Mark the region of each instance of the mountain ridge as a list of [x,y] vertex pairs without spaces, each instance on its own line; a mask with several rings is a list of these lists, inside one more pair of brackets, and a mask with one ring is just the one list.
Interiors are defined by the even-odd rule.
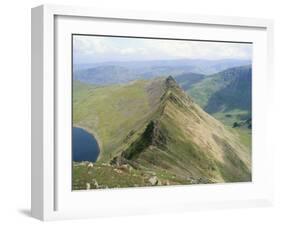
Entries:
[[[168,77],[165,81],[166,90],[161,97],[160,103],[151,120],[147,122],[143,133],[118,155],[111,160],[111,164],[115,165],[130,164],[135,167],[140,168],[155,168],[163,170],[168,170],[181,178],[186,177],[200,179],[207,183],[229,181],[247,181],[250,177],[250,160],[240,152],[235,150],[235,148],[246,150],[238,142],[234,143],[230,140],[228,136],[235,140],[232,134],[227,131],[222,124],[207,114],[196,105],[191,98],[184,93],[172,77]],[[192,128],[186,128],[178,123],[181,118],[189,122],[182,121],[182,124]],[[233,170],[238,164],[239,168]],[[199,131],[194,134],[194,129]],[[201,137],[204,133],[205,138]],[[204,126],[197,125],[204,124]]]

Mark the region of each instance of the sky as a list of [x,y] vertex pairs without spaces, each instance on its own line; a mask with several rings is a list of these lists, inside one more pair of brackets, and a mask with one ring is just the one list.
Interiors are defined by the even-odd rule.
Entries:
[[98,63],[112,61],[133,61],[179,59],[205,59],[209,60],[230,59],[244,59],[248,60],[252,58],[252,44],[235,43],[215,42],[194,41],[180,40],[168,40],[136,38],[110,37],[96,36],[73,35],[73,60],[74,64],[79,64]]

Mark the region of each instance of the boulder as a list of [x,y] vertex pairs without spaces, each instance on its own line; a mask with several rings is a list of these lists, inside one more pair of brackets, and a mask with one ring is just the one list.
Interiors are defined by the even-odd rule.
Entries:
[[164,184],[165,185],[170,185],[170,184],[169,180],[166,180]]
[[119,169],[115,168],[114,171],[115,172],[119,174],[123,173],[123,171]]
[[86,189],[89,190],[91,189],[91,184],[90,183],[86,183]]
[[152,176],[154,177],[149,178],[149,182],[150,182],[152,186],[153,184],[153,186],[158,184],[158,178],[156,176]]
[[93,168],[93,163],[90,163],[86,166],[89,168]]
[[94,188],[99,188],[99,185],[97,181],[95,180],[97,179],[92,179],[92,183]]
[[131,172],[133,168],[129,165],[127,164],[123,164],[125,165],[122,165],[118,167],[117,168],[124,171],[129,172]]
[[109,166],[111,165],[107,163],[103,163],[100,165],[105,166]]

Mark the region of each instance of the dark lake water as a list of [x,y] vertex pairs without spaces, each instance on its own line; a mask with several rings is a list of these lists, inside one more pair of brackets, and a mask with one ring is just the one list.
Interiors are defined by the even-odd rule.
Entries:
[[89,133],[83,129],[75,127],[73,127],[72,132],[72,143],[73,161],[78,161],[76,162],[83,161],[88,161],[95,162],[97,159],[100,151],[99,148],[98,144],[94,136]]

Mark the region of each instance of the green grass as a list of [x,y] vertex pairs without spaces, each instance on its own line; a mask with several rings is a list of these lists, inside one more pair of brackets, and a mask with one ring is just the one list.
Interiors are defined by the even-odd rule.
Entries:
[[[86,184],[89,182],[91,189],[104,188],[117,188],[138,187],[153,186],[149,181],[150,178],[156,176],[158,180],[158,185],[172,185],[187,184],[192,183],[185,179],[179,178],[175,175],[170,173],[165,170],[154,169],[156,170],[152,171],[149,169],[135,170],[137,169],[126,170],[116,167],[99,163],[95,163],[93,167],[89,168],[87,167],[87,163],[74,163],[73,172],[73,179],[72,190],[86,190]],[[96,182],[98,183],[98,187],[96,187]]]
[[252,131],[248,129],[244,128],[235,128],[235,129],[239,135],[241,143],[245,145],[245,146],[249,148],[249,151],[251,151],[252,145]]
[[118,150],[117,147],[120,147],[124,143],[124,139],[132,130],[140,128],[148,116],[151,110],[148,100],[148,95],[144,87],[146,83],[145,81],[139,81],[134,83],[125,85],[119,85],[100,87],[86,88],[86,90],[82,89],[74,89],[73,120],[74,125],[80,126],[88,130],[94,134],[97,139],[102,150],[101,155],[99,160],[103,161],[107,161],[113,157]]
[[74,174],[73,189],[76,190],[82,189],[86,189],[86,183],[91,183],[91,188],[95,188],[94,185],[94,180],[97,181],[98,185],[102,188],[130,187],[137,186],[142,186],[149,183],[144,177],[140,175],[140,171],[134,170],[131,172],[121,171],[117,171],[115,167],[109,166],[104,166],[100,164],[95,164],[94,168],[89,168],[85,165],[78,165],[74,166]]
[[238,134],[240,142],[247,147],[247,148],[250,154],[251,153],[252,145],[251,147],[252,141],[252,130],[247,128],[241,127],[242,128],[236,127],[238,128],[233,128],[234,121],[235,122],[242,120],[240,119],[246,117],[250,114],[246,111],[240,110],[237,109],[226,113],[220,112],[213,114],[213,115],[216,119],[220,121],[233,133],[234,133]]
[[188,95],[190,95],[196,102],[198,104],[203,108],[207,106],[209,100],[212,95],[219,90],[225,85],[219,81],[219,78],[207,77],[205,79],[198,83],[192,86],[186,91]]
[[234,122],[241,121],[241,119],[245,118],[249,118],[249,112],[244,110],[235,109],[230,111],[224,112],[218,112],[211,115],[214,117],[225,124],[225,125],[230,126],[232,127]]

